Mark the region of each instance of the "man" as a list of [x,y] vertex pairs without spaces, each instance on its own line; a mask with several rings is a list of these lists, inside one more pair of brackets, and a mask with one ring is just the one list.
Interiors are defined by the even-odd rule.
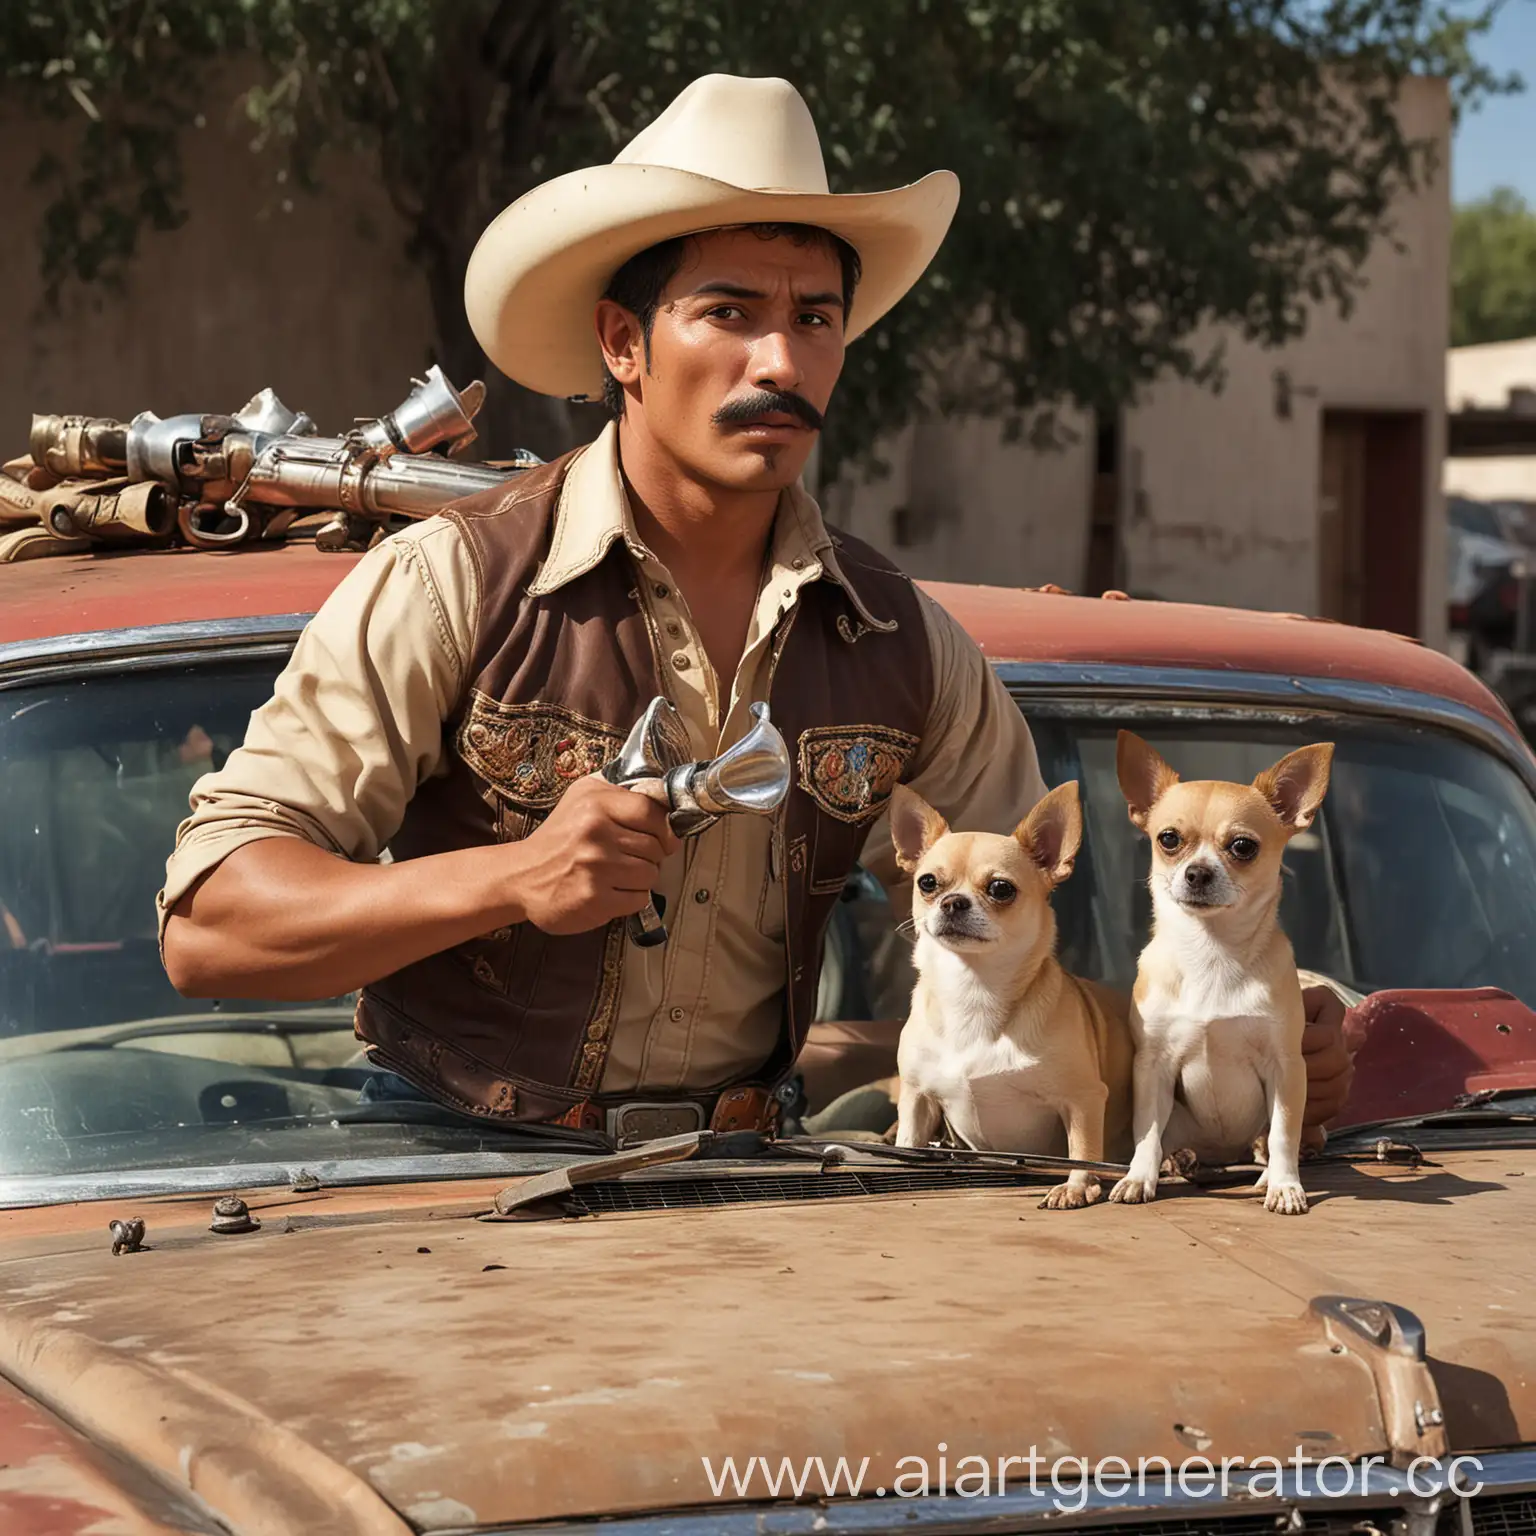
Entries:
[[[852,339],[900,299],[927,267],[954,214],[959,186],[946,171],[888,193],[830,196],[810,112],[786,81],[710,76],[695,82],[609,165],[557,178],[507,208],[482,237],[466,276],[467,311],[487,355],[517,381],[551,395],[604,397],[614,419],[593,445],[394,537],[359,562],[310,625],[241,750],[197,788],[161,893],[164,961],[186,993],[311,998],[361,989],[355,1028],[386,1082],[477,1115],[630,1134],[775,1123],[776,1096],[811,1023],[824,924],[856,859],[896,881],[882,810],[894,783],[905,779],[960,826],[1010,829],[1044,791],[1027,725],[976,648],[950,618],[869,547],[829,532],[799,480]],[[726,818],[680,848],[656,802],[594,778],[651,698],[663,692],[678,706],[697,757],[711,757],[744,734],[751,702],[767,698],[795,757],[795,783],[780,819]],[[657,949],[628,945],[622,921],[661,893],[671,937]]]

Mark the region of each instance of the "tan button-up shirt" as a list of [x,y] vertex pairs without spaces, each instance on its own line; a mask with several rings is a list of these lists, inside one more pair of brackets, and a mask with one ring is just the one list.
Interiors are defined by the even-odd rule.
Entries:
[[[474,567],[455,525],[435,517],[391,537],[356,564],[303,632],[269,702],[253,714],[244,745],[194,787],[160,897],[161,920],[186,891],[240,845],[270,836],[298,836],[352,860],[376,861],[388,846],[418,785],[445,767],[445,724],[467,684],[479,598]],[[725,817],[663,864],[659,880],[670,936],[665,946],[626,949],[619,1010],[602,1084],[603,1093],[703,1089],[757,1068],[769,1054],[781,1029],[784,909],[768,819]],[[773,629],[811,580],[844,580],[816,502],[797,487],[783,493],[775,520],[764,579],[738,670],[727,693],[712,669],[685,601],[665,568],[638,537],[619,467],[616,429],[611,427],[574,461],[562,490],[551,547],[535,585],[551,592],[592,568],[622,539],[663,646],[660,667],[699,757],[711,757],[745,733],[750,702],[765,697]],[[1045,792],[1028,726],[976,646],[944,610],[925,597],[922,605],[933,659],[934,700],[909,782],[959,828],[1010,831]],[[863,861],[900,903],[906,898],[883,815],[868,833]]]

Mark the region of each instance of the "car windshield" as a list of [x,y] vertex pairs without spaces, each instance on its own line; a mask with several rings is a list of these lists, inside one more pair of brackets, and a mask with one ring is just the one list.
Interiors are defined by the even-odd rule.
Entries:
[[[0,690],[0,764],[7,800],[0,821],[0,1178],[141,1169],[307,1164],[441,1153],[506,1152],[504,1133],[418,1111],[359,1099],[368,1074],[351,1029],[350,997],[305,1004],[185,1000],[170,987],[158,958],[154,897],[193,783],[240,743],[251,711],[270,695],[277,659],[252,657],[43,682]],[[1499,985],[1535,1005],[1536,819],[1531,797],[1510,768],[1473,744],[1405,723],[1329,723],[1339,751],[1323,816],[1288,851],[1283,917],[1301,963],[1358,988]],[[1075,873],[1057,895],[1064,961],[1077,972],[1128,987],[1149,922],[1147,842],[1130,828],[1115,779],[1115,703],[1080,711],[1026,699],[1048,782],[1083,781],[1087,839]],[[856,880],[835,913],[820,1009],[822,1016],[896,1018],[904,1014],[911,973],[882,895]],[[1276,723],[1240,709],[1186,711],[1137,702],[1134,725],[1187,776],[1249,780],[1286,751],[1318,736],[1316,725]]]

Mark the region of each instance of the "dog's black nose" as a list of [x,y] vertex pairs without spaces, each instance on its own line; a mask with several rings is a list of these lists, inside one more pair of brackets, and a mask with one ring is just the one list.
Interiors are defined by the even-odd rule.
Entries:
[[1192,863],[1185,867],[1184,877],[1187,886],[1193,891],[1204,891],[1210,886],[1214,878],[1215,872],[1210,866],[1202,863]]
[[951,893],[941,899],[941,909],[947,913],[958,914],[968,912],[971,908],[972,902],[969,896],[961,893]]

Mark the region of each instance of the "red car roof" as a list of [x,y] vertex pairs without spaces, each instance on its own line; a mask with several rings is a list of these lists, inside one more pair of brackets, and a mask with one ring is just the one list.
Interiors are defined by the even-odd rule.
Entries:
[[[1396,635],[1281,614],[1153,601],[1087,599],[1053,593],[944,583],[921,585],[962,623],[990,659],[1140,665],[1290,674],[1406,688],[1454,700],[1512,729],[1505,707],[1480,681],[1449,658]],[[147,625],[313,612],[359,557],[318,551],[308,543],[297,542],[225,552],[176,550],[69,556],[0,567],[0,644]]]

